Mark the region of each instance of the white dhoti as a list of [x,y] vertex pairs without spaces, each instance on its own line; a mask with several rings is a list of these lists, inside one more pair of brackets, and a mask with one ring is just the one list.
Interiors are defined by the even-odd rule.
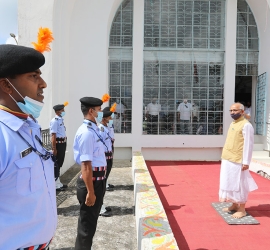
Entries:
[[226,160],[222,160],[220,175],[220,181],[219,198],[220,202],[229,201],[236,203],[243,204],[247,202],[249,192],[256,190],[258,187],[254,180],[250,174],[249,170],[242,171],[242,164],[234,163]]

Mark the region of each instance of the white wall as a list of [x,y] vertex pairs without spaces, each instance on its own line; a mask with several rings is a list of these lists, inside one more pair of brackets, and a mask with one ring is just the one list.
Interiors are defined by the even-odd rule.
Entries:
[[[48,87],[45,93],[45,107],[39,120],[43,128],[48,128],[50,121],[54,114],[51,106],[68,101],[70,105],[66,107],[65,124],[67,128],[68,146],[65,164],[66,169],[73,164],[72,144],[75,133],[82,122],[79,99],[84,96],[91,96],[100,97],[108,91],[108,50],[110,29],[113,18],[122,0],[54,0],[19,0],[19,43],[29,46],[31,42],[36,40],[37,29],[41,26],[47,26],[52,28],[55,39],[50,53],[45,52],[46,64],[42,69],[44,78],[48,82]],[[207,158],[218,159],[225,140],[225,135],[210,136],[164,135],[157,136],[147,135],[142,135],[141,112],[142,108],[143,58],[143,0],[134,0],[134,46],[133,55],[134,59],[133,70],[133,105],[132,134],[117,134],[115,146],[119,148],[118,153],[121,158],[121,148],[131,148],[135,150],[143,149],[147,154],[146,159],[155,159],[160,158],[171,159],[171,151],[164,148],[187,150],[195,153],[202,148],[211,148],[210,152],[206,150]],[[234,98],[235,40],[235,12],[236,0],[226,0],[228,17],[227,22],[226,52],[224,118],[225,116],[224,130],[225,134],[231,120],[227,111]],[[270,32],[270,20],[266,27],[266,2],[262,1],[260,5],[257,0],[248,0],[257,22],[260,39],[260,62],[259,73],[269,72]],[[152,150],[162,149],[163,154]],[[123,157],[130,154],[123,150]],[[269,115],[269,108],[266,113]]]

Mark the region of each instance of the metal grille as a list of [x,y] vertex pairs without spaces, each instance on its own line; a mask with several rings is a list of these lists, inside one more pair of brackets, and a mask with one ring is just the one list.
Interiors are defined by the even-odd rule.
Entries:
[[145,0],[145,7],[144,42],[144,46],[150,48],[185,48],[189,49],[193,48],[208,49],[224,49],[224,31],[225,21],[224,9],[225,1],[223,0],[204,0],[200,1],[188,0],[183,1],[179,0]]
[[41,130],[41,134],[43,145],[46,149],[50,150],[52,149],[50,137],[50,129],[44,129],[46,130]]
[[124,0],[122,4],[120,6],[114,18],[114,20],[112,24],[110,35],[110,47],[132,47],[133,24],[133,0]]
[[132,105],[132,59],[133,61],[132,53],[133,25],[133,0],[124,0],[120,6],[115,16],[112,24],[110,36],[109,59],[109,89],[111,98],[110,101],[111,106],[115,101],[117,104],[114,120],[114,127],[115,133],[131,133],[131,121],[132,113],[131,115]]
[[265,73],[258,76],[258,82],[256,88],[256,134],[261,135],[265,135],[266,119],[266,102],[267,82],[267,73]]
[[236,64],[236,76],[258,76],[258,65],[259,47],[259,43],[257,27],[253,14],[251,10],[245,0],[238,0],[237,5],[237,36],[236,45],[237,49]]
[[117,104],[116,111],[114,119],[114,127],[115,133],[131,133],[132,99],[132,61],[116,60],[110,60],[110,93],[111,97],[110,101],[112,105],[115,101]]
[[[144,113],[143,128],[144,134],[178,134],[213,135],[222,134],[223,112],[224,57],[224,53],[192,53],[188,52],[174,53],[170,53],[162,52],[150,54],[146,52],[144,66]],[[155,61],[148,59],[155,56],[157,57]],[[188,100],[187,104],[183,103],[184,98]]]
[[[143,129],[143,134],[178,134],[211,135],[222,134],[223,112],[224,57],[225,0],[204,0],[200,1],[188,0],[145,0],[144,50],[144,93],[143,100],[144,104]],[[186,104],[183,99],[187,99]]]

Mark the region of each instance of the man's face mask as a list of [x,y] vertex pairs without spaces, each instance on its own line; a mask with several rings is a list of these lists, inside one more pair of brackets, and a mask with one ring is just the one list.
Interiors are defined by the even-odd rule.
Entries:
[[40,115],[40,113],[44,105],[44,103],[39,102],[27,96],[23,97],[8,79],[6,77],[6,79],[14,89],[23,99],[25,103],[19,102],[17,102],[10,94],[10,96],[18,106],[21,110],[22,112],[26,114],[31,115],[35,118],[38,118]]
[[101,123],[103,116],[103,112],[99,111],[96,111],[94,108],[93,110],[97,113],[97,117],[95,117],[95,119],[97,123]]
[[238,120],[241,116],[243,114],[239,113],[232,113],[231,116],[234,120]]
[[108,125],[109,126],[111,127],[113,124],[113,120],[109,120]]

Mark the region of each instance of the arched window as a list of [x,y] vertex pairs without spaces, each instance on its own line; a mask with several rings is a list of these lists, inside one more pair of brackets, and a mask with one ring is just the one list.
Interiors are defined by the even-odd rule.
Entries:
[[133,0],[124,0],[117,11],[111,27],[109,47],[109,88],[111,97],[110,102],[111,106],[115,102],[117,102],[117,106],[114,121],[115,133],[131,133],[131,121],[132,99],[132,49],[133,27]]
[[223,112],[224,57],[225,23],[225,0],[220,0],[145,0],[144,49],[144,78],[143,95],[144,109],[143,134],[180,134],[207,135],[222,134]]
[[237,39],[236,44],[237,48],[236,65],[236,76],[258,76],[258,65],[259,47],[259,43],[257,27],[252,11],[248,5],[245,0],[238,0],[237,5]]

